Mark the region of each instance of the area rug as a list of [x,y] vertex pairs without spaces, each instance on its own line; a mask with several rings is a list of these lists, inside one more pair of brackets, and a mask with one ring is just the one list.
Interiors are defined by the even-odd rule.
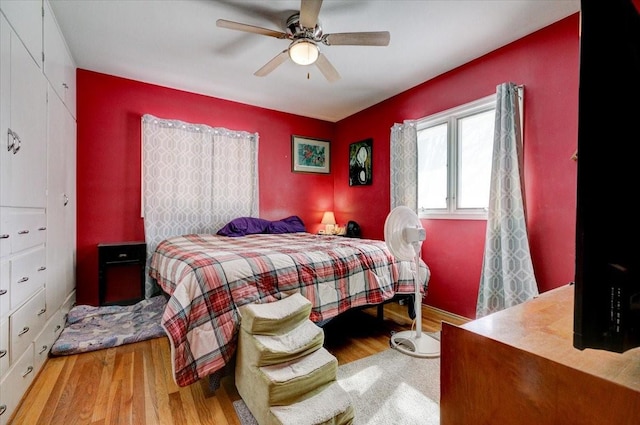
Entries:
[[51,354],[56,356],[77,354],[146,340],[166,335],[161,325],[161,319],[166,303],[165,297],[161,295],[127,306],[107,306],[97,307],[85,305],[74,306],[69,312],[65,326],[59,337],[52,346]]
[[[354,425],[439,425],[440,375],[440,358],[426,359],[405,355],[394,349],[389,349],[379,353],[338,367],[337,379],[340,384],[350,395],[355,411]],[[258,425],[243,401],[238,399],[233,404],[242,425]]]

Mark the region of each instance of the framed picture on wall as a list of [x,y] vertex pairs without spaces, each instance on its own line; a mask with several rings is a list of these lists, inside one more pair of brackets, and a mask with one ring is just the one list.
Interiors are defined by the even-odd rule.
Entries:
[[367,139],[354,143],[350,144],[349,155],[349,186],[372,185],[372,147],[373,139]]
[[316,139],[293,135],[292,138],[292,172],[321,173],[330,174],[330,142],[326,140]]

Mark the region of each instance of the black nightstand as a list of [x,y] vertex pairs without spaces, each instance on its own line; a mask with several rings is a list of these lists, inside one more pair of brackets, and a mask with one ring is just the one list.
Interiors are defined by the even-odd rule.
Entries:
[[[145,293],[146,244],[143,242],[120,242],[118,243],[104,243],[98,244],[98,268],[99,302],[99,306],[110,305],[128,305],[133,304],[144,299]],[[132,268],[136,274],[134,281],[139,287],[139,295],[129,296],[123,299],[113,300],[111,296],[107,302],[108,289],[110,277],[110,269],[114,271],[125,272]],[[119,280],[123,280],[123,274],[118,272]],[[128,295],[132,291],[127,291]]]

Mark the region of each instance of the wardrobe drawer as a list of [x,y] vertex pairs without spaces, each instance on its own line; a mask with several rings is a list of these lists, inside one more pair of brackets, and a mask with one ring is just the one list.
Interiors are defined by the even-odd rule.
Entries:
[[9,350],[9,322],[8,318],[0,319],[0,380],[5,374],[8,370],[10,365]]
[[0,221],[0,256],[3,256],[19,252],[25,249],[37,246],[46,242],[46,213],[42,210],[27,210],[8,208],[3,208],[0,215],[2,218]]
[[44,327],[46,318],[45,299],[45,291],[43,289],[12,314],[9,319],[10,331],[10,355],[12,360],[21,355],[24,351],[40,332]]
[[22,303],[39,289],[45,285],[46,279],[46,251],[44,247],[24,253],[16,255],[10,259],[11,266],[10,279],[10,291],[11,309],[18,308]]
[[10,265],[9,261],[0,261],[0,318],[4,318],[7,317],[10,310]]
[[6,213],[6,208],[0,208],[0,257],[2,257],[11,254],[11,240],[9,230],[9,220]]
[[28,348],[23,354],[15,363],[0,384],[0,424],[6,424],[9,419],[18,405],[22,397],[26,392],[33,381],[35,375],[33,347],[31,343]]
[[59,309],[46,324],[43,330],[35,340],[34,347],[34,366],[36,372],[40,370],[47,358],[53,344],[59,336],[64,326],[64,321],[62,312]]
[[62,306],[60,309],[63,315],[63,327],[66,323],[67,316],[70,310],[70,309],[74,307],[76,303],[76,292],[74,289],[67,297]]

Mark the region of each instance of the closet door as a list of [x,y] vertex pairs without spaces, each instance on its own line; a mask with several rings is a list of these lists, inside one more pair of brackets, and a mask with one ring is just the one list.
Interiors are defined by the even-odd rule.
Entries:
[[56,93],[50,88],[48,99],[48,188],[47,211],[47,227],[48,231],[47,252],[48,273],[46,290],[47,310],[51,315],[61,306],[68,295],[75,288],[74,265],[75,241],[75,155],[76,123],[72,116]]
[[[10,107],[11,103],[10,94],[11,80],[10,76],[11,66],[11,44],[12,32],[8,23],[0,12],[0,206],[4,204],[4,200],[9,198],[8,187],[11,176],[11,160],[13,155],[11,151],[7,149],[7,145],[12,138],[7,134],[10,127]],[[4,239],[0,241],[0,247],[3,245],[8,245],[9,241]],[[2,228],[3,223],[0,223],[0,228]]]
[[0,151],[2,171],[2,184],[0,184],[0,205],[15,207],[46,207],[46,96],[47,84],[43,74],[20,40],[1,16],[0,31],[2,35],[1,48],[2,58],[1,81],[3,94],[0,114],[2,118]]
[[76,67],[48,1],[45,1],[43,10],[44,42],[44,72],[52,87],[62,100],[71,114],[75,117],[76,111]]
[[40,66],[43,48],[42,0],[0,0],[0,8],[8,20],[15,33],[19,35],[20,39],[35,62]]

